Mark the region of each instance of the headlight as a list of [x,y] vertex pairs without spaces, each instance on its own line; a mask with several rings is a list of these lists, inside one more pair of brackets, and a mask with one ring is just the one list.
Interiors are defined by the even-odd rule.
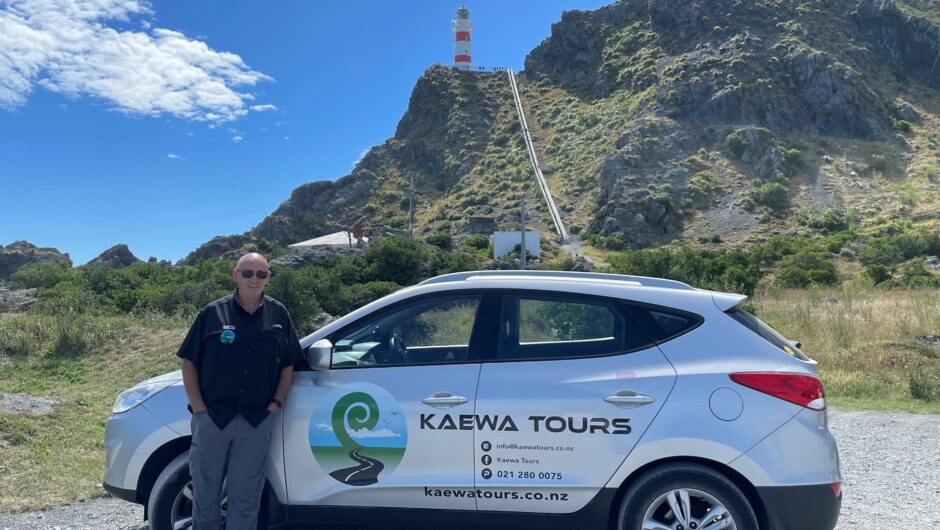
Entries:
[[161,381],[141,383],[121,393],[117,398],[111,411],[115,414],[123,413],[137,406],[158,393],[167,387],[173,385],[178,380],[161,380]]

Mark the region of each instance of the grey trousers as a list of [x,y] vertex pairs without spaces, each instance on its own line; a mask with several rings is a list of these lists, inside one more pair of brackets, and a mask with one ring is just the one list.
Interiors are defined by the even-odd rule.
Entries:
[[226,530],[256,530],[260,501],[264,483],[264,463],[274,422],[272,414],[254,429],[239,413],[225,428],[220,430],[205,411],[193,415],[191,422],[193,436],[190,452],[190,471],[193,482],[193,530],[220,530],[222,526],[221,509],[223,481],[225,481],[227,500]]

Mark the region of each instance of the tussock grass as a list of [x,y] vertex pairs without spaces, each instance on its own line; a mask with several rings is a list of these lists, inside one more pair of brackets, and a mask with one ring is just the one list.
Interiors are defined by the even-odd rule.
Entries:
[[179,368],[175,352],[189,324],[178,319],[144,316],[78,318],[70,315],[54,317],[34,315],[8,317],[0,321],[0,393],[15,393],[47,397],[59,401],[51,415],[0,414],[0,512],[43,508],[79,499],[107,495],[101,486],[104,462],[103,439],[104,427],[114,400],[119,392],[144,379]]
[[847,283],[843,288],[825,289],[768,291],[759,294],[752,300],[758,316],[786,336],[802,343],[802,351],[820,363],[820,371],[830,402],[841,407],[940,413],[940,342],[930,339],[940,334],[940,313],[937,309],[938,290],[880,291]]

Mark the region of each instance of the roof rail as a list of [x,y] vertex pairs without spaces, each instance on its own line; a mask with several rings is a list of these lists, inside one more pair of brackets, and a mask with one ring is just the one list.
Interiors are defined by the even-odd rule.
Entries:
[[695,290],[695,288],[685,283],[674,280],[619,274],[566,271],[538,270],[487,270],[485,271],[471,271],[447,274],[439,276],[423,281],[418,285],[424,285],[448,282],[464,281],[475,277],[498,276],[517,276],[578,279],[596,279],[600,280],[634,282],[642,286],[686,290]]

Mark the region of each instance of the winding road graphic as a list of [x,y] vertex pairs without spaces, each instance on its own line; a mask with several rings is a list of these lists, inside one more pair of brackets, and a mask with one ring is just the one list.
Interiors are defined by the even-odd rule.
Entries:
[[359,454],[362,449],[361,447],[350,452],[348,456],[353,460],[359,463],[358,466],[346,468],[334,471],[330,475],[335,479],[343,483],[355,486],[361,486],[370,485],[378,482],[378,475],[384,468],[384,464],[379,461]]

